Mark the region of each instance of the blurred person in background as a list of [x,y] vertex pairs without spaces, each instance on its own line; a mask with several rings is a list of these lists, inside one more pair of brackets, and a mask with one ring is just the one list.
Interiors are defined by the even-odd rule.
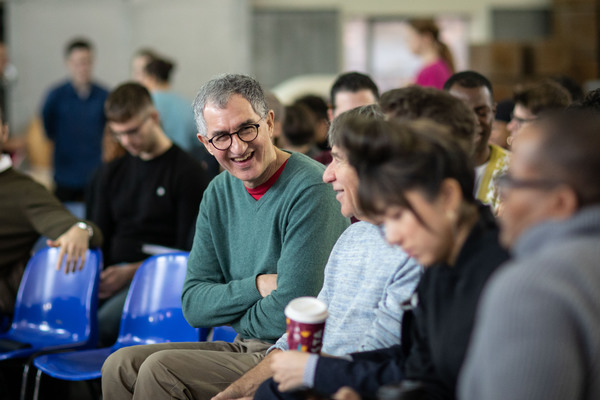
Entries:
[[154,55],[144,67],[140,76],[140,83],[146,87],[151,93],[154,105],[159,114],[161,126],[168,137],[181,148],[188,152],[201,163],[206,170],[210,178],[214,177],[219,171],[218,164],[196,137],[196,130],[191,102],[172,90],[170,82],[175,64],[170,60]]
[[55,194],[62,202],[83,201],[85,189],[92,174],[101,163],[102,149],[102,141],[105,125],[104,104],[109,91],[92,81],[93,59],[92,45],[87,40],[76,39],[68,43],[65,52],[65,61],[70,76],[67,80],[50,89],[44,100],[42,110],[43,125],[47,136],[54,144],[54,166]]
[[508,130],[508,124],[511,119],[511,115],[514,108],[514,102],[510,99],[504,100],[497,103],[496,108],[496,112],[494,120],[492,124],[492,129],[489,141],[490,144],[494,144],[507,150],[510,150],[512,139],[510,130]]
[[542,114],[563,110],[571,104],[571,97],[568,91],[559,84],[551,80],[543,80],[543,81],[525,85],[517,89],[513,95],[514,107],[510,123],[506,126],[511,132],[512,140],[516,139],[521,129],[529,123],[536,120]]
[[313,114],[315,121],[315,141],[317,146],[321,151],[330,150],[328,135],[329,125],[330,123],[328,115],[328,108],[327,103],[321,96],[315,95],[306,95],[295,100],[294,105],[300,104],[306,106]]
[[440,33],[439,28],[433,19],[415,19],[408,22],[408,38],[410,50],[421,59],[423,66],[417,75],[414,81],[416,85],[435,88],[442,89],[444,84],[454,71],[454,64],[453,57],[449,48],[440,38]]
[[282,127],[282,134],[279,147],[285,150],[299,152],[313,158],[321,152],[317,147],[315,141],[315,120],[313,115],[308,108],[302,105],[298,104],[285,107],[285,118]]

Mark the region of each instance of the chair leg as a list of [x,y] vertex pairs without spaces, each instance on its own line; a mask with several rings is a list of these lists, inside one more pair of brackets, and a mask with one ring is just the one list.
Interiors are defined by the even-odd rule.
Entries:
[[42,371],[38,369],[36,375],[34,391],[33,396],[33,400],[38,400],[39,395],[39,391],[41,380],[42,375],[43,373]]
[[22,380],[20,396],[20,400],[25,400],[26,396],[27,387],[29,378],[29,370],[30,366],[29,363],[26,363],[23,368]]

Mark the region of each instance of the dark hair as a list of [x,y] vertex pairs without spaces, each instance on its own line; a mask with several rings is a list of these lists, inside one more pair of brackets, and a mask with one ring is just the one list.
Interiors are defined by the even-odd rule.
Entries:
[[335,97],[337,93],[346,91],[355,93],[362,90],[369,90],[374,94],[375,99],[379,99],[379,90],[377,86],[374,82],[368,75],[357,72],[349,72],[343,74],[338,77],[332,86],[330,93],[330,98],[331,106],[334,110],[336,106],[335,101]]
[[580,84],[569,76],[565,75],[560,75],[549,78],[559,84],[568,91],[571,97],[571,101],[580,101],[584,97],[584,93],[582,88]]
[[314,141],[315,133],[315,120],[313,115],[307,107],[300,105],[285,106],[285,118],[282,124],[282,134],[292,146],[300,146],[308,144]]
[[452,136],[459,141],[467,154],[471,155],[474,150],[474,140],[478,123],[474,113],[465,103],[446,92],[431,88],[426,88],[415,85],[399,89],[394,89],[384,93],[379,101],[382,110],[388,117],[398,120],[413,120],[423,118],[427,118],[448,128]]
[[423,35],[427,34],[431,35],[438,47],[439,53],[440,58],[445,62],[452,72],[454,72],[455,68],[453,57],[450,50],[446,44],[440,40],[439,35],[439,28],[435,21],[431,19],[413,19],[409,21],[410,26],[414,29],[420,34]]
[[507,100],[502,100],[497,103],[496,110],[495,120],[502,121],[508,123],[510,122],[512,118],[511,115],[513,111],[514,107],[514,101],[511,99],[505,99]]
[[569,109],[588,110],[598,112],[600,112],[600,87],[587,93],[584,98],[579,101],[574,103],[569,106]]
[[68,58],[73,51],[76,50],[85,50],[92,51],[93,47],[91,43],[87,40],[82,38],[77,38],[72,40],[66,45],[65,50],[65,58]]
[[105,113],[107,121],[122,123],[126,122],[138,115],[153,105],[150,93],[144,86],[134,82],[127,82],[114,89],[109,95],[104,106]]
[[328,107],[326,102],[321,96],[315,95],[306,95],[299,98],[293,104],[301,104],[309,108],[315,115],[319,120],[324,120],[328,121]]
[[600,150],[600,115],[590,110],[569,110],[561,112],[545,115],[535,122],[541,129],[541,142],[532,161],[538,168],[539,172],[554,180],[562,181],[574,190],[577,195],[579,208],[587,206],[600,204]]
[[493,99],[493,91],[491,82],[487,78],[481,74],[477,72],[468,70],[470,71],[463,71],[456,73],[449,77],[447,81],[444,83],[443,90],[449,91],[452,86],[456,84],[462,87],[466,88],[470,88],[487,87]]
[[428,120],[398,121],[360,120],[346,128],[346,134],[341,137],[342,147],[346,150],[350,164],[357,170],[360,182],[358,193],[359,207],[368,215],[381,215],[384,206],[399,205],[412,211],[422,224],[426,225],[406,197],[406,190],[417,190],[429,201],[433,201],[439,194],[443,180],[451,177],[459,183],[465,203],[475,204],[473,192],[474,182],[474,166],[459,145],[444,132],[447,128]]
[[376,104],[362,106],[346,111],[337,116],[331,123],[328,133],[329,144],[331,147],[336,146],[341,147],[341,137],[346,134],[346,127],[359,120],[384,120],[385,116],[381,110],[380,106]]
[[565,109],[571,102],[570,93],[559,84],[551,80],[544,80],[534,84],[526,85],[516,90],[513,97],[515,105],[519,104],[530,111],[532,114],[537,115],[544,112]]
[[151,58],[149,62],[144,66],[144,72],[149,76],[155,79],[160,82],[167,83],[169,82],[171,73],[175,66],[171,61],[165,59],[159,58]]

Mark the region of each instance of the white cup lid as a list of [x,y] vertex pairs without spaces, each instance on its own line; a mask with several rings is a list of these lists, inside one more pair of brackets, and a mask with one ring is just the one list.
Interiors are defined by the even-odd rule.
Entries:
[[328,318],[328,313],[326,304],[320,300],[314,297],[310,297],[300,297],[293,300],[287,305],[284,312],[285,312],[286,317],[297,322],[304,323],[319,323],[324,321]]

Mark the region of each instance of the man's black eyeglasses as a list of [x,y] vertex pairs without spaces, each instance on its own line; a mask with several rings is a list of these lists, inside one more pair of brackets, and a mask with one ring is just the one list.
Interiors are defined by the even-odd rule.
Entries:
[[563,183],[555,180],[539,179],[521,179],[515,178],[508,174],[503,174],[495,179],[497,186],[501,189],[526,188],[548,189],[552,189]]
[[240,140],[246,143],[251,142],[257,138],[260,124],[256,123],[257,124],[249,124],[244,126],[236,132],[218,134],[207,141],[210,143],[218,150],[224,151],[229,149],[232,143],[232,136],[237,135]]

